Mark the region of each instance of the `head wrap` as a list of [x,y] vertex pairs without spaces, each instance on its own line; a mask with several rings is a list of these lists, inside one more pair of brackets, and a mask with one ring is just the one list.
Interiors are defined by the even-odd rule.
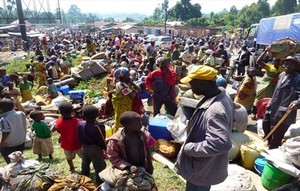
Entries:
[[210,55],[214,52],[210,49],[208,49],[205,51],[205,53]]
[[220,76],[218,78],[217,76],[216,83],[217,86],[222,86],[226,84],[227,84],[227,82],[225,78]]
[[127,72],[128,74],[129,69],[124,67],[121,67],[117,69],[114,73],[115,82],[116,81],[120,81],[120,78],[126,74]]
[[193,79],[205,80],[212,81],[216,80],[216,77],[218,73],[218,71],[213,68],[209,66],[202,65],[200,66],[195,67],[187,74],[189,75],[181,79],[181,83],[187,83],[191,81]]

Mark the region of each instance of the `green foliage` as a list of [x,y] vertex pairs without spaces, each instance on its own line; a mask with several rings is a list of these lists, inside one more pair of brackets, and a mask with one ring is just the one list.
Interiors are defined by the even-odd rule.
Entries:
[[124,23],[131,22],[135,22],[135,20],[131,18],[127,17],[125,18],[127,19],[123,20]]
[[10,64],[5,66],[6,70],[8,74],[16,72],[20,73],[21,72],[25,72],[27,71],[26,64],[29,64],[30,62],[30,56],[25,59],[20,61],[19,60],[15,62],[14,60],[9,60],[9,62]]
[[103,20],[105,22],[110,22],[114,23],[115,21],[113,17],[108,17]]
[[76,87],[73,89],[82,90],[87,90],[86,95],[86,102],[90,103],[88,104],[92,104],[95,102],[95,98],[101,98],[104,93],[106,89],[106,74],[102,74],[104,75],[101,75],[94,77],[87,81],[80,81]]
[[200,18],[202,17],[201,8],[200,4],[196,3],[197,4],[191,4],[190,0],[181,0],[180,2],[178,1],[175,6],[174,6],[168,11],[168,15],[172,16],[170,17],[177,19],[175,20],[188,21],[189,19],[196,18]]
[[253,3],[249,6],[246,6],[239,12],[238,17],[238,22],[239,27],[249,27],[251,24],[259,22],[261,18],[269,17],[270,15],[270,6],[267,1],[268,0],[258,0],[258,2],[257,3]]
[[[173,171],[167,168],[163,164],[153,161],[154,169],[153,177],[154,177],[158,190],[181,191],[185,189],[185,183],[180,179],[176,175]],[[61,176],[66,176],[71,174],[67,161],[65,158],[64,151],[59,145],[58,140],[59,135],[57,132],[53,132],[52,135],[54,150],[53,158],[51,161],[48,157],[44,157],[40,162],[42,164],[50,164],[50,168],[53,169],[59,173],[61,173]],[[36,159],[39,157],[33,153],[32,149],[26,149],[23,153],[26,159]],[[76,172],[80,174],[81,166],[81,160],[77,155],[73,161],[76,168]],[[0,166],[5,168],[6,164],[4,160],[3,157],[0,157]],[[90,177],[94,179],[96,175],[92,169]],[[105,160],[107,167],[111,166],[110,160]]]
[[209,24],[209,18],[205,17],[201,17],[203,18],[195,18],[189,19],[186,23],[187,25],[194,26],[209,26],[210,22]]
[[[282,15],[296,12],[300,10],[300,0],[277,0],[274,6],[271,8],[267,0],[257,0],[257,2],[250,5],[244,6],[241,10],[237,10],[236,6],[232,6],[228,12],[225,8],[222,12],[217,13],[211,12],[209,18],[205,17],[202,17],[201,10],[201,6],[198,4],[191,4],[190,0],[180,0],[172,7],[168,11],[168,20],[174,20],[185,21],[187,25],[194,26],[198,26],[225,27],[228,29],[233,28],[231,29],[242,27],[240,28],[245,28],[249,27],[252,23],[258,23],[260,19],[272,16]],[[162,25],[163,23],[164,10],[163,6],[156,8],[152,16],[145,18],[141,24],[148,25]]]
[[281,15],[288,14],[292,13],[297,12],[297,0],[277,0],[272,9],[272,15],[275,16]]
[[151,26],[161,25],[165,22],[164,21],[162,18],[156,19],[154,19],[154,16],[149,16],[151,17],[146,18],[142,21],[142,25],[153,25]]

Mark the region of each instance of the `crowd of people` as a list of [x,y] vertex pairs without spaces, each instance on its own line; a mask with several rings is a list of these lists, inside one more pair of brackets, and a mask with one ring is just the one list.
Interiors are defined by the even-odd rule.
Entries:
[[[186,190],[210,190],[211,185],[220,183],[227,177],[228,153],[231,147],[230,133],[234,119],[234,111],[238,103],[247,109],[249,115],[253,112],[253,119],[257,119],[258,102],[263,98],[272,98],[266,109],[264,117],[264,129],[266,136],[276,124],[280,120],[287,110],[293,110],[289,117],[269,139],[269,145],[270,149],[279,147],[284,134],[287,129],[296,120],[296,110],[300,105],[299,93],[300,89],[300,76],[297,69],[300,62],[297,57],[292,55],[282,60],[270,57],[266,60],[267,47],[257,60],[257,65],[266,71],[259,84],[256,78],[257,66],[250,66],[251,51],[245,45],[239,50],[231,52],[225,47],[223,40],[215,42],[208,37],[198,38],[190,37],[186,38],[178,37],[173,41],[168,50],[163,50],[155,44],[154,40],[136,36],[114,35],[95,38],[92,34],[88,34],[79,39],[68,39],[62,42],[64,46],[57,44],[49,48],[47,44],[47,38],[43,39],[40,45],[34,47],[35,55],[28,67],[34,77],[34,83],[39,87],[48,84],[48,91],[47,96],[52,99],[58,96],[56,88],[52,82],[64,74],[71,74],[71,52],[66,48],[74,41],[74,51],[86,56],[91,56],[101,52],[105,53],[107,64],[111,67],[111,71],[108,75],[107,86],[108,95],[104,110],[104,117],[114,116],[113,136],[106,139],[104,125],[97,122],[99,108],[90,105],[83,108],[80,120],[73,115],[73,109],[70,103],[60,104],[59,109],[61,116],[57,121],[55,128],[60,135],[60,143],[71,171],[76,170],[73,161],[76,154],[82,159],[81,168],[81,174],[90,176],[90,163],[92,163],[97,174],[106,168],[104,152],[106,150],[106,156],[115,168],[135,173],[138,167],[144,167],[148,173],[153,174],[153,169],[150,149],[156,142],[142,126],[147,126],[147,115],[143,105],[142,99],[147,99],[149,104],[153,104],[153,117],[162,112],[163,107],[168,115],[176,116],[178,106],[178,98],[184,94],[177,84],[187,84],[193,95],[202,95],[187,124],[187,138],[180,150],[175,165],[176,172],[187,180]],[[26,126],[26,116],[18,106],[21,102],[25,102],[32,99],[32,92],[33,82],[28,80],[28,76],[23,76],[17,90],[12,82],[7,82],[2,91],[0,128],[2,133],[1,146],[1,153],[7,163],[9,163],[8,156],[11,152],[24,149]],[[44,117],[43,112],[38,108],[30,113],[29,117],[34,121],[32,127],[36,134],[33,151],[40,159],[46,155],[51,159],[55,156],[51,139],[51,133],[43,121]],[[226,91],[227,83],[233,83],[232,87],[238,90],[233,100]],[[230,63],[232,54],[238,54],[235,62]],[[236,69],[238,74],[236,78],[229,73]],[[103,183],[99,176],[95,176],[98,184]],[[236,68],[233,63],[239,63]]]

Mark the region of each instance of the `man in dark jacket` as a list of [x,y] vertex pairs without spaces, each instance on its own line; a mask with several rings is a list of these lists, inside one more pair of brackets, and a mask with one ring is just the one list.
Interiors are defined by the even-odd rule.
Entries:
[[227,169],[228,167],[228,153],[231,147],[231,141],[230,136],[233,120],[233,111],[234,113],[233,103],[229,96],[224,89],[219,89],[215,82],[218,71],[211,67],[207,66],[198,66],[189,72],[188,76],[182,79],[181,82],[190,84],[194,94],[204,96],[204,98],[200,100],[196,107],[196,109],[189,121],[187,128],[187,138],[185,142],[182,146],[175,164],[175,169],[177,173],[187,180],[186,191],[193,191],[197,190],[206,191],[210,190],[211,185],[218,184],[224,181],[228,175]]
[[266,136],[270,131],[278,122],[288,110],[292,111],[268,140],[269,148],[272,149],[276,148],[281,145],[281,141],[285,133],[291,124],[295,123],[296,119],[297,112],[297,108],[300,108],[300,76],[296,69],[300,63],[298,58],[294,56],[288,56],[284,61],[284,65],[285,71],[279,75],[278,82],[274,92],[271,100],[267,107],[266,114],[264,118],[264,124],[263,128]]
[[237,72],[238,70],[238,75],[242,75],[242,77],[245,73],[245,67],[248,66],[249,66],[250,58],[251,53],[248,50],[246,45],[243,45],[241,50],[238,52],[239,56],[237,62],[238,60],[238,65]]

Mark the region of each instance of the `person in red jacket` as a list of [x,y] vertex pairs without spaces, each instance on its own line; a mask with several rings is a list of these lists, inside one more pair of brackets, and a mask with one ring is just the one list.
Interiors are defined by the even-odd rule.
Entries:
[[149,74],[146,79],[146,85],[148,88],[153,90],[153,92],[152,96],[153,102],[154,116],[160,113],[161,108],[164,104],[168,113],[169,114],[174,116],[177,110],[177,104],[175,100],[176,95],[175,90],[176,79],[177,77],[176,73],[170,65],[170,59],[166,58],[160,58],[158,61],[160,65],[160,67]]

